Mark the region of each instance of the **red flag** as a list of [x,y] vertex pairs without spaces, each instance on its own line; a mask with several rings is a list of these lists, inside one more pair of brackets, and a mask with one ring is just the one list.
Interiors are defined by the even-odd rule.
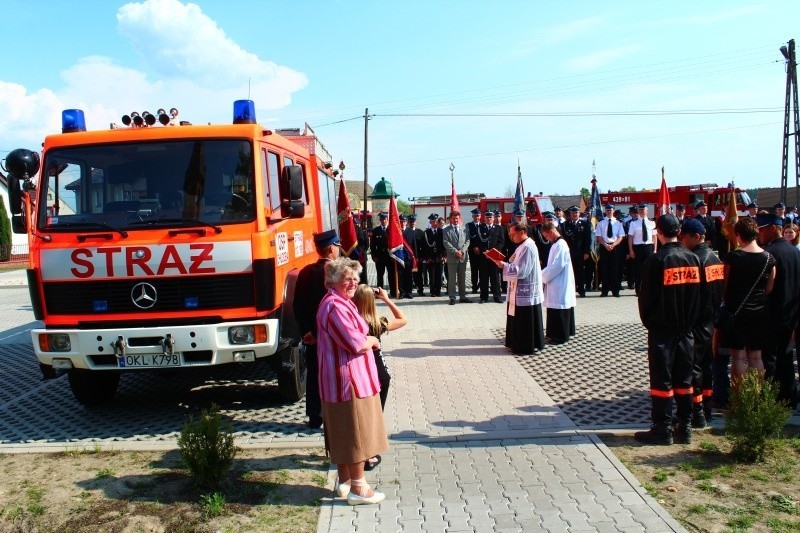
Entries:
[[669,213],[670,207],[670,200],[669,191],[665,180],[664,173],[664,168],[663,165],[661,170],[662,174],[662,178],[659,196],[659,207],[660,215],[663,215]]
[[454,178],[451,173],[451,201],[450,205],[451,211],[460,211],[458,200],[454,184]]
[[408,242],[404,239],[399,219],[399,216],[393,194],[390,198],[387,233],[387,246],[391,258],[398,262],[401,266],[405,266],[406,253],[410,257],[412,265],[412,271],[417,269],[416,259]]
[[355,225],[353,219],[350,215],[350,209],[349,200],[347,196],[344,180],[340,180],[339,196],[337,203],[337,210],[338,230],[341,246],[343,256],[349,256],[356,247],[357,243],[357,235]]

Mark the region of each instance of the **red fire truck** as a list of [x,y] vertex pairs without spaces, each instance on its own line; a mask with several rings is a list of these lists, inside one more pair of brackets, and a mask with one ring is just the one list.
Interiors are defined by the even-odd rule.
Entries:
[[[726,207],[729,201],[730,193],[730,187],[720,187],[713,183],[694,185],[681,185],[669,188],[670,206],[674,212],[677,203],[686,205],[686,216],[694,216],[696,203],[704,200],[708,206],[708,213],[715,217],[724,217]],[[610,203],[627,214],[629,207],[643,203],[648,205],[650,216],[657,216],[657,208],[659,201],[659,189],[628,192],[614,192],[600,193],[600,203],[605,205]],[[751,202],[750,198],[745,189],[735,188],[736,193],[737,211],[741,217],[748,213],[746,206]]]
[[[532,225],[542,224],[544,212],[554,212],[554,206],[550,197],[542,194],[534,195],[529,194],[524,200],[527,224]],[[515,198],[511,197],[504,197],[502,198],[482,198],[479,204],[482,213],[489,210],[494,211],[500,211],[502,223],[505,224],[509,223],[513,216]]]
[[27,273],[34,316],[45,324],[32,332],[33,347],[46,379],[67,371],[73,395],[84,405],[106,403],[114,397],[122,373],[147,371],[180,370],[269,359],[277,373],[281,397],[294,401],[304,396],[306,371],[299,347],[299,332],[291,306],[298,269],[316,260],[312,233],[336,227],[336,189],[328,154],[313,135],[286,137],[257,124],[252,100],[235,101],[232,125],[195,125],[177,120],[178,110],[126,114],[121,124],[102,131],[87,131],[82,110],[64,110],[61,134],[46,136],[41,155],[25,149],[13,150],[6,158],[14,232],[29,234],[30,262]]

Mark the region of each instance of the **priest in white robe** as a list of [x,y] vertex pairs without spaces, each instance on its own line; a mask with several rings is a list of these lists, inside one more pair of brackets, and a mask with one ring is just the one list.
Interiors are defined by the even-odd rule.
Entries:
[[496,260],[495,264],[503,271],[503,279],[508,281],[507,319],[505,345],[517,354],[533,354],[535,349],[543,349],[545,344],[541,306],[543,300],[541,270],[538,253],[535,243],[527,236],[527,225],[523,222],[514,222],[509,227],[509,239],[518,246],[507,262]]
[[551,244],[547,265],[542,271],[542,278],[544,285],[544,303],[546,310],[546,339],[552,344],[562,344],[568,341],[570,336],[575,335],[574,309],[576,305],[576,288],[569,247],[560,234],[557,226],[552,223],[545,223],[542,227],[542,234]]

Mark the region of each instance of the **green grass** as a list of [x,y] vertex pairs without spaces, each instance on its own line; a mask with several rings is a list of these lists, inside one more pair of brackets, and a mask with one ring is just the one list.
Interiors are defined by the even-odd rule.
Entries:
[[312,482],[317,486],[322,488],[323,486],[324,488],[327,483],[327,476],[319,473],[314,473],[312,476]]
[[691,514],[703,514],[708,513],[709,509],[706,505],[700,504],[693,504],[688,507],[688,513]]
[[800,514],[800,506],[790,497],[781,494],[778,494],[771,496],[770,501],[773,508],[779,511],[790,514]]
[[711,494],[718,494],[721,492],[719,488],[711,483],[707,480],[702,480],[698,485],[699,490],[706,493]]
[[201,505],[204,515],[207,519],[219,516],[223,513],[226,500],[224,496],[219,491],[207,494],[201,495]]
[[95,477],[99,479],[114,477],[116,473],[114,469],[110,468],[103,468],[96,473]]
[[711,453],[720,453],[720,448],[716,444],[706,441],[699,443],[700,450]]
[[669,477],[674,475],[674,472],[667,471],[662,469],[658,469],[652,476],[652,480],[656,482],[662,482],[666,481]]
[[760,471],[756,470],[751,472],[750,471],[749,477],[757,481],[766,482],[770,479],[768,475]]

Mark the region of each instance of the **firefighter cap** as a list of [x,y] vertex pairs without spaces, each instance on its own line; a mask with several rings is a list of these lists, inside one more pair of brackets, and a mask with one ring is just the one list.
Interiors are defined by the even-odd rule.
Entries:
[[484,216],[487,217],[494,217],[494,212],[490,210],[485,212],[484,211]]
[[407,219],[405,215],[404,214],[400,214],[399,216],[399,220],[402,221],[406,221]]
[[748,209],[755,208],[756,208],[757,210],[758,206],[755,202],[750,202],[747,206]]
[[708,205],[703,201],[702,200],[698,202],[695,207],[697,209],[701,207],[705,207]]
[[386,219],[388,218],[388,214],[384,212],[380,212],[382,213],[379,213],[379,219]]
[[677,204],[676,205],[676,210],[680,211],[684,211],[686,207],[684,204],[679,203]]
[[412,214],[407,217],[407,221],[410,222],[416,222],[417,217],[416,214]]
[[658,217],[656,221],[656,228],[662,232],[667,237],[676,237],[681,226],[678,220],[671,212]]
[[614,205],[609,203],[610,204],[606,204],[604,207],[605,210],[612,210],[614,209]]
[[648,205],[644,203],[640,203],[637,205],[637,209],[647,209]]
[[706,233],[706,229],[704,225],[697,219],[692,218],[684,220],[684,221],[681,227],[681,232],[685,234],[686,233],[705,235]]
[[470,211],[473,216],[480,216],[481,212],[479,208],[475,208]]
[[785,209],[785,204],[782,202],[778,202],[780,203],[775,204],[774,209]]
[[314,234],[314,240],[316,247],[322,247],[332,245],[337,245],[337,246],[341,244],[338,236],[335,230],[331,229],[323,232]]
[[578,206],[573,205],[569,207],[568,208],[566,211],[568,213],[574,212],[578,212],[580,211]]
[[428,220],[434,221],[438,219],[440,217],[437,215],[438,214],[432,213],[428,216]]
[[756,222],[759,229],[770,225],[783,226],[783,220],[780,216],[773,214],[763,213],[765,214],[758,214],[756,217]]

